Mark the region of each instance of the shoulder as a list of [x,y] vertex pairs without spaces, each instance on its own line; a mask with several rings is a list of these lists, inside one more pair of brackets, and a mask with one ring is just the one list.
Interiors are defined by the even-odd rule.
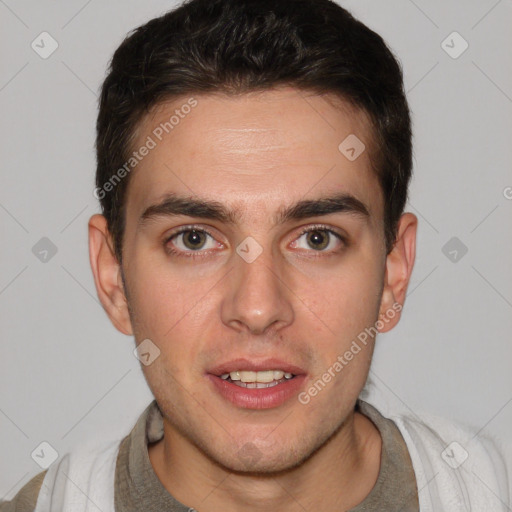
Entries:
[[13,499],[7,502],[0,502],[0,512],[31,512],[35,510],[36,505],[41,486],[48,470],[44,470],[36,475],[20,489]]
[[41,488],[38,503],[38,510],[70,510],[71,505],[81,504],[86,511],[86,501],[90,501],[104,511],[113,510],[115,473],[117,454],[122,440],[117,438],[106,441],[91,441],[75,448],[53,464],[49,469]]
[[398,427],[402,433],[407,435],[411,441],[428,451],[442,449],[440,455],[442,459],[449,462],[451,457],[457,459],[448,463],[449,467],[478,458],[480,462],[487,461],[492,462],[500,469],[512,470],[511,448],[510,444],[495,437],[486,434],[468,425],[442,417],[422,412],[420,415],[397,414],[388,416]]
[[512,496],[512,445],[485,434],[467,425],[430,414],[413,415],[397,414],[388,416],[397,425],[408,447],[418,480],[418,486],[425,486],[425,492],[433,495],[434,502],[440,495],[457,497],[464,506],[480,503],[494,504],[493,510],[500,510],[509,504]]
[[[74,447],[60,457],[45,471],[38,474],[20,489],[12,500],[5,502],[0,502],[0,512],[32,512],[36,510],[49,510],[51,504],[52,510],[66,510],[65,504],[70,500],[83,501],[84,494],[80,489],[86,489],[88,498],[96,499],[95,503],[106,503],[104,510],[113,510],[113,497],[118,456],[121,445],[128,440],[143,439],[146,435],[153,436],[161,435],[158,422],[153,419],[157,417],[156,403],[154,399],[140,415],[135,425],[128,435],[111,432],[98,439],[92,439]],[[148,432],[148,419],[153,418],[150,423]]]
[[113,501],[112,497],[117,453],[122,440],[117,438],[106,441],[92,440],[74,448],[55,461],[48,469],[38,474],[20,489],[12,500],[0,503],[0,512],[33,512],[37,510],[66,510],[66,505],[69,500],[75,501],[83,498],[85,489],[89,499],[97,497],[99,502]]

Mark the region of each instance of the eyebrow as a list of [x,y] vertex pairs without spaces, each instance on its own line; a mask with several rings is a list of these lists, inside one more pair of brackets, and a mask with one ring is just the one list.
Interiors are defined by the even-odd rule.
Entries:
[[[241,208],[230,210],[223,204],[214,200],[180,196],[173,194],[167,194],[160,203],[152,205],[145,209],[139,219],[139,226],[158,217],[186,216],[219,221],[226,224],[236,224],[240,214]],[[331,196],[301,200],[289,206],[281,207],[277,213],[276,224],[283,224],[289,221],[338,213],[344,213],[356,216],[364,220],[368,220],[370,216],[369,210],[364,203],[349,193],[341,193]]]

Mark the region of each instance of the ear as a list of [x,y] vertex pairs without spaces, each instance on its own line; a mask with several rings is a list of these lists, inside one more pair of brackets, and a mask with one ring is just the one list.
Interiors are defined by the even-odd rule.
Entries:
[[106,312],[114,326],[121,332],[128,335],[133,334],[128,307],[122,280],[121,269],[114,252],[112,238],[108,230],[106,218],[102,215],[96,214],[91,217],[88,224],[89,240],[89,250],[90,262],[96,286],[97,294]]
[[384,285],[379,314],[379,319],[378,326],[384,325],[378,328],[379,332],[383,333],[392,329],[399,321],[415,259],[417,223],[418,223],[417,217],[411,213],[404,213],[399,220],[395,245],[386,258],[386,267],[384,281]]

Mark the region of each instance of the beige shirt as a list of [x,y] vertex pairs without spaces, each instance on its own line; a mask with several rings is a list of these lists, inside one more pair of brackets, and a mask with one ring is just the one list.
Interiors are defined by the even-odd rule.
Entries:
[[[160,440],[163,435],[163,419],[157,404],[154,400],[140,416],[130,434],[121,441],[116,464],[114,497],[116,512],[132,512],[136,511],[155,512],[189,512],[189,507],[175,499],[164,487],[153,470],[148,453],[148,444]],[[380,512],[384,511],[419,512],[417,484],[412,464],[404,439],[393,421],[385,418],[371,405],[359,400],[355,408],[370,419],[378,429],[382,438],[381,464],[376,484],[364,501],[348,512]],[[37,475],[20,490],[12,501],[0,504],[0,512],[30,512],[34,510],[40,487],[46,472]]]

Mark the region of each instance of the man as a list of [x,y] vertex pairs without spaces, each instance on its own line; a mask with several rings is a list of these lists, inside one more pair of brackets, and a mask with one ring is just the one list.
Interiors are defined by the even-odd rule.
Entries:
[[137,29],[118,48],[103,86],[97,128],[97,189],[103,213],[89,220],[90,259],[99,298],[116,329],[135,337],[145,377],[155,397],[128,437],[78,448],[38,475],[0,510],[202,511],[415,511],[510,510],[510,456],[463,428],[440,420],[384,416],[359,398],[368,375],[377,332],[390,331],[399,321],[414,261],[417,217],[404,211],[412,164],[410,119],[399,65],[380,37],[330,0],[193,0]]

